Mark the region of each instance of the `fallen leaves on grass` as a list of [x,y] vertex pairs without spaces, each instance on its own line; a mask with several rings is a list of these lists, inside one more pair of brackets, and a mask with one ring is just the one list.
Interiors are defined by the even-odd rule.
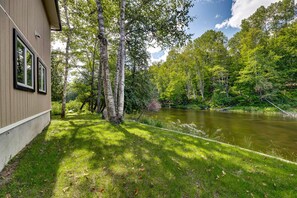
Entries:
[[134,194],[135,196],[138,195],[139,191],[138,189],[135,189]]
[[140,168],[139,171],[141,171],[141,172],[145,171],[145,168]]
[[69,188],[70,187],[66,187],[64,188],[63,189],[64,194]]

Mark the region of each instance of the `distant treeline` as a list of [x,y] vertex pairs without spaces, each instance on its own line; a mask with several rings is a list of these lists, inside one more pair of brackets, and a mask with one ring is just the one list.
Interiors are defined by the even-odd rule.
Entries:
[[241,30],[233,36],[230,40],[220,31],[209,30],[200,37],[190,42],[181,49],[174,49],[170,51],[166,61],[162,63],[157,63],[150,67],[150,72],[152,75],[152,81],[156,85],[159,95],[161,101],[177,104],[197,103],[204,104],[215,107],[240,105],[244,106],[259,105],[263,105],[267,99],[284,106],[293,106],[297,104],[297,31],[296,8],[293,0],[284,0],[280,2],[272,4],[266,8],[262,6],[250,17],[242,21]]

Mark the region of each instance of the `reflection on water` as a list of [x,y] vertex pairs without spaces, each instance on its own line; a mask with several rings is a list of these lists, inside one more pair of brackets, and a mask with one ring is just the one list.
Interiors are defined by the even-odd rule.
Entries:
[[192,123],[196,124],[198,128],[204,130],[210,137],[217,131],[224,141],[233,144],[263,152],[270,153],[275,152],[280,153],[284,158],[295,160],[297,152],[297,120],[280,116],[268,116],[261,114],[235,113],[225,112],[203,111],[176,109],[163,109],[156,113],[150,113],[146,115],[156,119],[167,122],[175,122],[179,120],[183,123]]

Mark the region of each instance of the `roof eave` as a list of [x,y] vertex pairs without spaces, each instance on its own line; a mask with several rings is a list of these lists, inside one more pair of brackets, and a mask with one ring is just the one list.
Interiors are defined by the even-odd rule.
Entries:
[[47,15],[48,19],[50,24],[51,30],[56,31],[61,31],[62,29],[60,15],[59,9],[58,0],[43,0],[43,2]]

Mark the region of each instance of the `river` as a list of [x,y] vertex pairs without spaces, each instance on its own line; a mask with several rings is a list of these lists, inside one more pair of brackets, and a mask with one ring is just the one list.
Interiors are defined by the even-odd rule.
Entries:
[[215,137],[224,142],[250,149],[270,154],[277,155],[290,160],[296,161],[297,157],[297,119],[290,118],[279,115],[270,115],[247,113],[221,112],[211,111],[205,111],[177,109],[162,109],[156,113],[149,113],[145,115],[164,122],[179,122],[188,124],[193,123],[200,129],[207,133],[211,137]]

